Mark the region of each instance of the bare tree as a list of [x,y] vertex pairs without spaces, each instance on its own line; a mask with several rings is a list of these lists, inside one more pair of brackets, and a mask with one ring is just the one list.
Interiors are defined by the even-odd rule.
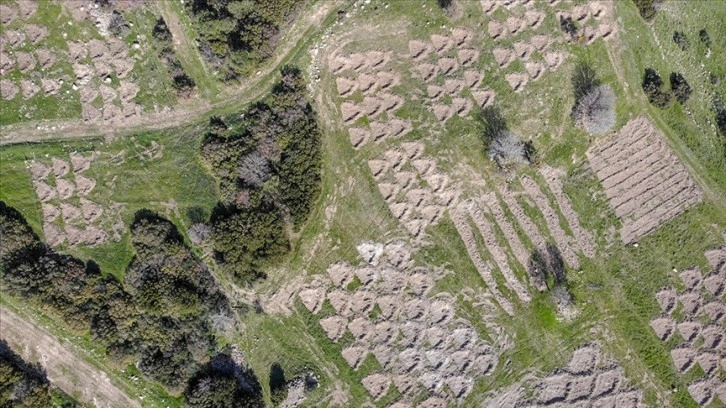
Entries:
[[527,162],[524,143],[519,140],[512,132],[506,131],[502,133],[492,141],[487,152],[488,157],[500,164],[504,164],[508,162]]
[[573,118],[578,126],[582,127],[589,133],[598,135],[606,133],[615,123],[615,94],[609,85],[600,85],[591,90],[579,99],[573,112]]
[[239,170],[239,176],[245,183],[255,187],[259,187],[269,178],[271,170],[269,165],[269,161],[258,151],[256,150],[243,158]]
[[200,244],[208,239],[212,232],[212,227],[204,223],[197,223],[192,225],[192,227],[188,231],[189,238],[192,243],[196,245]]

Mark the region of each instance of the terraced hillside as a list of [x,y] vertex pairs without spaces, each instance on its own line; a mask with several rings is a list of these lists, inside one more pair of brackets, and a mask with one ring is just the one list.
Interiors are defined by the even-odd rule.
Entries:
[[[213,28],[195,40],[195,25],[213,14],[194,13],[175,3],[125,4],[131,39],[163,16],[177,57],[198,88],[190,94],[166,96],[131,80],[144,61],[158,59],[156,48],[104,35],[93,23],[102,7],[60,27],[84,27],[63,52],[40,41],[76,81],[75,65],[93,70],[84,89],[41,98],[78,98],[75,111],[63,116],[33,105],[40,94],[22,100],[23,81],[45,80],[45,68],[19,69],[19,54],[41,58],[31,40],[3,47],[10,74],[2,73],[3,91],[19,88],[5,107],[24,105],[40,116],[12,119],[7,115],[0,147],[0,200],[19,210],[50,253],[77,257],[91,283],[100,276],[117,281],[140,316],[165,313],[150,292],[164,290],[170,319],[199,319],[209,351],[184,343],[196,369],[177,387],[154,380],[162,367],[138,363],[134,354],[118,359],[115,347],[94,345],[99,325],[70,325],[55,303],[38,303],[67,288],[49,289],[30,301],[3,285],[2,310],[46,326],[45,336],[74,345],[58,347],[65,360],[47,362],[50,381],[87,403],[95,397],[81,381],[62,382],[55,373],[75,358],[87,372],[106,372],[109,385],[95,398],[140,400],[143,406],[203,406],[210,389],[219,399],[247,401],[254,406],[315,407],[726,407],[726,279],[726,187],[724,130],[719,128],[719,100],[723,99],[726,8],[717,2],[685,3],[667,0],[651,11],[647,1],[524,0],[432,1],[363,1],[302,3],[278,38],[270,20],[260,38],[274,38],[277,47],[255,73],[225,85],[223,67],[246,73],[256,54],[234,61],[236,49],[220,47]],[[168,236],[229,304],[229,311],[207,310],[188,298],[188,288],[144,286],[146,277],[176,275],[172,254],[157,259],[148,246],[153,239],[132,234],[139,215],[149,210],[179,231]],[[85,3],[43,3],[34,11],[17,1],[7,1],[3,42],[44,21],[55,6],[68,21],[87,9]],[[134,63],[126,79],[97,80],[97,68],[113,64],[118,45]],[[230,2],[214,12],[228,19],[251,15],[250,2]],[[100,115],[64,131],[45,119],[79,117],[94,108]],[[139,106],[139,116],[104,118],[106,110],[124,112],[124,104]],[[589,107],[582,100],[593,88],[610,92]],[[291,211],[297,189],[305,189],[305,212]],[[13,347],[25,326],[16,321],[6,336]],[[666,79],[657,89],[647,83],[649,68]],[[605,110],[608,118],[588,117],[604,127],[590,128],[579,115],[597,115]],[[671,72],[682,74],[691,90],[676,89]],[[151,334],[158,321],[133,317]],[[205,41],[215,46],[216,63],[208,63]],[[132,321],[109,312],[120,328]],[[145,354],[150,340],[133,338]],[[173,347],[154,343],[162,355]],[[152,77],[170,82],[166,71]],[[191,336],[183,324],[173,329]]]

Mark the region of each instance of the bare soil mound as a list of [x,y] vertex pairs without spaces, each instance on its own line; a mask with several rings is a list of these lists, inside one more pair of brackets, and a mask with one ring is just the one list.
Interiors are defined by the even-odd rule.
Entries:
[[35,190],[38,197],[40,201],[45,202],[50,200],[56,198],[57,194],[55,189],[42,181],[35,182]]
[[29,40],[35,44],[39,42],[45,38],[48,34],[48,28],[44,26],[41,26],[33,24],[28,24],[24,26],[24,31],[25,31]]
[[461,65],[466,67],[472,65],[478,60],[479,56],[479,51],[475,49],[471,48],[460,48],[458,51],[458,58]]
[[506,80],[515,92],[521,92],[524,88],[524,86],[528,83],[529,79],[528,75],[524,73],[510,73],[505,75]]
[[22,79],[21,82],[21,86],[22,94],[24,99],[29,99],[38,93],[41,89],[36,83],[36,82],[32,80]]
[[340,316],[331,316],[320,320],[320,324],[324,331],[325,331],[328,338],[335,341],[345,332],[347,324],[347,319]]
[[410,40],[408,46],[409,44],[409,54],[413,60],[417,60],[424,59],[432,50],[432,45],[428,42],[417,40]]
[[31,177],[35,181],[43,180],[50,174],[51,168],[48,166],[40,162],[34,161],[30,166]]
[[43,230],[46,242],[52,247],[56,247],[62,244],[66,240],[66,236],[64,232],[60,228],[55,225],[51,223],[44,223]]
[[480,107],[485,107],[491,105],[494,101],[495,96],[496,94],[494,90],[488,89],[479,89],[475,90],[472,90],[472,94],[474,98]]
[[492,39],[504,39],[509,35],[509,31],[506,24],[496,20],[490,20],[488,24],[488,33]]
[[26,73],[34,69],[36,65],[36,61],[33,55],[29,53],[21,51],[15,52],[15,57],[17,61],[18,68],[21,72]]
[[431,42],[433,45],[435,51],[440,55],[445,53],[455,44],[449,36],[435,35],[435,34],[431,36]]
[[464,73],[464,79],[467,86],[471,88],[478,88],[481,83],[483,79],[483,74],[477,71],[471,70],[466,70]]
[[493,51],[494,58],[500,68],[503,68],[510,64],[514,59],[514,54],[511,49],[501,48],[495,48]]
[[8,54],[4,52],[0,52],[0,74],[3,74],[10,71],[14,68],[15,64],[15,60]]
[[60,199],[65,200],[69,198],[74,194],[75,190],[75,186],[73,182],[69,180],[61,178],[56,178],[56,188]]

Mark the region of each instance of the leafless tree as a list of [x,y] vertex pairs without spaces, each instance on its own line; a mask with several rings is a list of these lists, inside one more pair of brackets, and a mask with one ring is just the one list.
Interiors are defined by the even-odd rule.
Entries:
[[269,178],[271,170],[269,165],[269,161],[258,151],[256,150],[243,158],[239,170],[239,177],[246,183],[254,187],[259,187]]
[[573,118],[577,124],[591,134],[600,135],[606,133],[615,123],[615,95],[611,87],[607,85],[600,85],[591,90],[579,99],[573,113]]
[[197,223],[192,225],[188,232],[189,238],[192,243],[196,245],[200,244],[208,239],[212,232],[212,227],[204,223]]
[[490,159],[502,164],[509,162],[527,162],[524,143],[519,140],[512,132],[507,131],[503,131],[496,137],[492,141],[488,149],[487,154]]

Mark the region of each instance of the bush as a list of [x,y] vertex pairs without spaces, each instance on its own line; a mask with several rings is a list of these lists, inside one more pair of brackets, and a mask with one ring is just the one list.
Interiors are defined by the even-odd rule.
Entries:
[[265,406],[261,387],[257,378],[251,369],[239,366],[231,357],[228,350],[218,354],[198,372],[194,376],[189,382],[184,394],[189,408],[261,408]]
[[709,35],[706,29],[704,28],[699,31],[699,38],[702,44],[703,43],[707,48],[711,48],[712,43]]
[[660,108],[665,108],[670,105],[671,98],[671,94],[662,90],[663,81],[658,73],[654,70],[650,68],[646,68],[644,74],[642,85],[642,87],[650,103]]
[[633,0],[633,1],[637,7],[642,18],[647,21],[651,21],[655,16],[657,11],[657,7],[663,0]]
[[612,89],[607,85],[600,85],[590,91],[579,99],[574,107],[572,115],[577,125],[583,128],[591,134],[600,135],[605,133],[614,126],[616,118],[615,111],[615,95]]
[[692,92],[692,90],[690,86],[684,77],[679,73],[672,72],[670,75],[670,81],[672,93],[681,104],[685,104],[688,100]]
[[674,31],[673,36],[673,40],[679,47],[682,51],[686,51],[690,46],[689,42],[685,33],[680,31]]
[[108,28],[109,32],[116,36],[126,37],[131,32],[129,23],[119,11],[114,10],[111,15]]
[[578,29],[575,23],[571,17],[560,17],[560,27],[571,39],[577,37],[578,33]]

